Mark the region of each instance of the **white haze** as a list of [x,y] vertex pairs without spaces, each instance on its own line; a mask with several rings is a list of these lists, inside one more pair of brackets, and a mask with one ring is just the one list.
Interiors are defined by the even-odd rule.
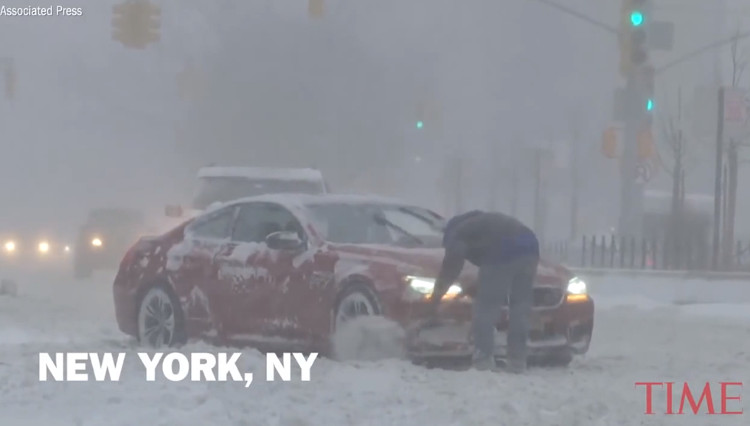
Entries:
[[[168,202],[183,200],[192,188],[195,167],[212,162],[255,165],[315,166],[322,169],[336,189],[385,193],[405,197],[450,213],[458,207],[438,191],[446,163],[462,155],[466,172],[461,208],[490,207],[490,182],[497,181],[495,208],[510,210],[512,164],[521,169],[521,217],[532,222],[533,167],[526,148],[550,143],[565,159],[572,126],[580,131],[574,159],[581,184],[581,221],[599,233],[615,223],[619,191],[616,164],[600,155],[600,132],[612,123],[612,91],[622,81],[617,73],[617,40],[598,29],[535,1],[361,0],[328,0],[325,20],[310,21],[304,0],[227,2],[159,1],[162,11],[162,42],[143,51],[126,49],[111,40],[111,1],[76,0],[59,4],[83,8],[84,17],[2,18],[0,55],[14,58],[19,74],[17,99],[0,102],[0,129],[4,148],[0,166],[0,195],[4,203],[4,227],[42,226],[57,230],[78,224],[89,207],[127,204],[158,211]],[[742,4],[717,1],[715,9],[672,1],[658,7],[657,16],[674,19],[678,30],[675,51],[656,55],[657,64],[730,33],[745,24],[729,13]],[[668,103],[675,103],[676,87],[690,88],[728,77],[728,49],[718,49],[667,71],[657,79],[658,93]],[[567,236],[571,157],[550,170],[548,210],[549,234]],[[206,72],[210,91],[203,105],[191,105],[179,99],[175,78],[189,60]],[[711,149],[705,146],[695,151],[700,164],[688,174],[688,191],[711,193]],[[564,4],[616,26],[619,2],[572,0]],[[427,93],[441,108],[441,119],[427,124],[421,133],[414,128],[416,105]],[[652,187],[668,190],[669,179],[662,172]],[[5,6],[37,5],[35,1],[6,0]],[[177,143],[178,128],[186,136]],[[740,186],[740,201],[748,191]]]

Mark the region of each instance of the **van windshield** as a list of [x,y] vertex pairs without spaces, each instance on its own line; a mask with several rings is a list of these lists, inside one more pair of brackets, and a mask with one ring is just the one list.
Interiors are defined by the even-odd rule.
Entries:
[[193,200],[193,208],[200,210],[206,209],[210,205],[216,202],[228,202],[236,199],[261,195],[279,193],[314,194],[325,193],[324,185],[320,182],[308,180],[276,179],[252,179],[240,177],[209,177],[199,179],[198,187]]

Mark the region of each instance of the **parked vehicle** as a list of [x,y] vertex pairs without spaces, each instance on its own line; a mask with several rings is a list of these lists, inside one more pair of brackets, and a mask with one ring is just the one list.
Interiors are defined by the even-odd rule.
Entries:
[[74,277],[81,279],[90,277],[95,270],[101,269],[116,268],[123,255],[132,244],[149,231],[143,214],[137,210],[125,208],[98,208],[90,211],[84,224],[79,231],[74,253]]

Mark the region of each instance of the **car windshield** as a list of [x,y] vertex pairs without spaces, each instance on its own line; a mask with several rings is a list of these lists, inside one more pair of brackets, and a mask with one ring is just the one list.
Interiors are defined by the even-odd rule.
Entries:
[[[320,233],[322,238],[331,242],[349,244],[374,244],[439,246],[442,236],[443,221],[439,216],[425,209],[409,206],[378,204],[359,204],[327,203],[308,206],[316,229]],[[386,221],[376,221],[375,216],[379,216]]]
[[217,202],[226,202],[241,198],[277,193],[319,194],[325,191],[322,183],[308,180],[251,179],[239,177],[200,178],[196,193],[193,200],[193,208],[201,210],[205,209],[210,205]]

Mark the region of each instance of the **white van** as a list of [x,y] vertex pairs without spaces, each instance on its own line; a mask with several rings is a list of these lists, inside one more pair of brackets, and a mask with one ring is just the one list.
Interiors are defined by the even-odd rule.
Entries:
[[186,218],[199,214],[214,205],[218,205],[240,198],[276,193],[315,194],[329,193],[328,186],[319,170],[306,168],[231,167],[210,166],[199,169],[197,176],[198,180],[197,186],[190,205],[186,209],[178,205],[167,206],[165,212],[168,217]]

